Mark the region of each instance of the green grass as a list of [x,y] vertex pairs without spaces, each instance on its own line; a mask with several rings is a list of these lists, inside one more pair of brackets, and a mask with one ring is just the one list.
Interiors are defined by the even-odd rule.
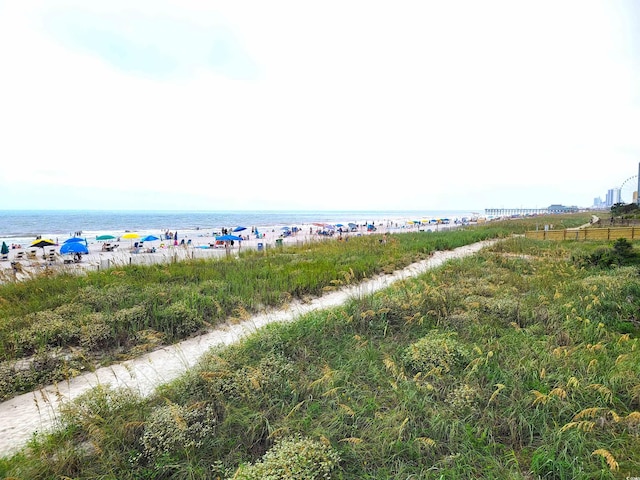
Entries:
[[269,325],[237,344],[212,350],[197,367],[148,398],[104,388],[90,392],[65,410],[59,432],[35,439],[20,455],[0,461],[0,476],[20,478],[199,478],[284,478],[292,471],[300,472],[292,478],[384,479],[389,478],[565,478],[569,479],[624,478],[640,472],[640,361],[635,314],[640,306],[638,266],[586,267],[571,260],[591,247],[577,242],[549,243],[514,237],[472,257],[453,261],[418,278],[402,281],[387,289],[335,309],[310,314],[293,323]]
[[[165,265],[133,266],[91,273],[85,275],[43,275],[26,281],[0,284],[0,400],[44,385],[64,380],[97,367],[120,361],[203,332],[233,318],[241,319],[270,307],[280,306],[294,299],[306,299],[380,273],[391,272],[430,255],[433,251],[449,249],[484,239],[509,235],[511,231],[527,229],[525,222],[500,222],[481,227],[460,229],[450,232],[391,234],[385,244],[380,243],[381,235],[352,237],[347,241],[325,241],[264,252],[246,251],[238,258],[179,262]],[[564,221],[583,222],[581,216],[571,219],[562,217]]]

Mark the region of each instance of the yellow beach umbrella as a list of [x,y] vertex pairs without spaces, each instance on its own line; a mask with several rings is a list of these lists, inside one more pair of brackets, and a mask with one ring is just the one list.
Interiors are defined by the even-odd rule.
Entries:
[[43,256],[45,247],[50,246],[55,246],[56,244],[53,240],[49,239],[37,239],[33,242],[32,242],[30,246],[33,247],[42,248],[43,250]]
[[53,240],[49,239],[36,239],[35,241],[31,243],[32,248],[33,247],[38,247],[43,248],[47,246],[55,246],[56,244]]
[[136,233],[132,232],[128,232],[126,233],[119,238],[123,239],[127,239],[131,240],[131,241],[130,245],[132,246],[133,249],[133,240],[136,239],[140,238],[140,235]]

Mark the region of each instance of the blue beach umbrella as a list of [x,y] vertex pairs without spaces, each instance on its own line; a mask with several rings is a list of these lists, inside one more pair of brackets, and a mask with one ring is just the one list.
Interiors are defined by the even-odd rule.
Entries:
[[157,237],[153,235],[148,235],[146,236],[141,238],[140,241],[145,242],[149,242],[159,240],[159,237]]
[[233,229],[233,232],[239,232],[247,229],[245,228],[247,227],[242,226],[238,226]]
[[216,236],[215,238],[216,240],[229,241],[241,241],[242,239],[241,237],[233,235],[222,235],[220,236]]
[[60,249],[60,254],[88,254],[89,252],[87,246],[79,242],[72,242],[68,243],[64,243]]
[[87,244],[87,243],[86,239],[79,237],[71,237],[63,242],[63,244],[78,243],[84,243],[86,246]]

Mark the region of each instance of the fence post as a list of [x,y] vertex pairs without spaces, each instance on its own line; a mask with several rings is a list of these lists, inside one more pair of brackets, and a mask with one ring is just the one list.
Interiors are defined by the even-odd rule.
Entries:
[[607,228],[607,233],[608,231],[607,236],[607,240],[611,239],[610,238],[610,228]]

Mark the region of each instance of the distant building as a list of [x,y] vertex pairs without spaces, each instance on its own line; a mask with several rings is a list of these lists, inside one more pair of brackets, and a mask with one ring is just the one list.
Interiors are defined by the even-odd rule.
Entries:
[[555,205],[550,205],[547,209],[548,213],[552,214],[565,213],[574,213],[579,211],[579,208],[576,206],[571,206],[569,207],[557,204],[553,204]]
[[593,208],[598,209],[605,208],[605,202],[600,198],[602,197],[595,197],[593,201]]
[[621,203],[621,189],[619,188],[613,188],[608,190],[605,202],[605,207],[610,207],[617,203]]

